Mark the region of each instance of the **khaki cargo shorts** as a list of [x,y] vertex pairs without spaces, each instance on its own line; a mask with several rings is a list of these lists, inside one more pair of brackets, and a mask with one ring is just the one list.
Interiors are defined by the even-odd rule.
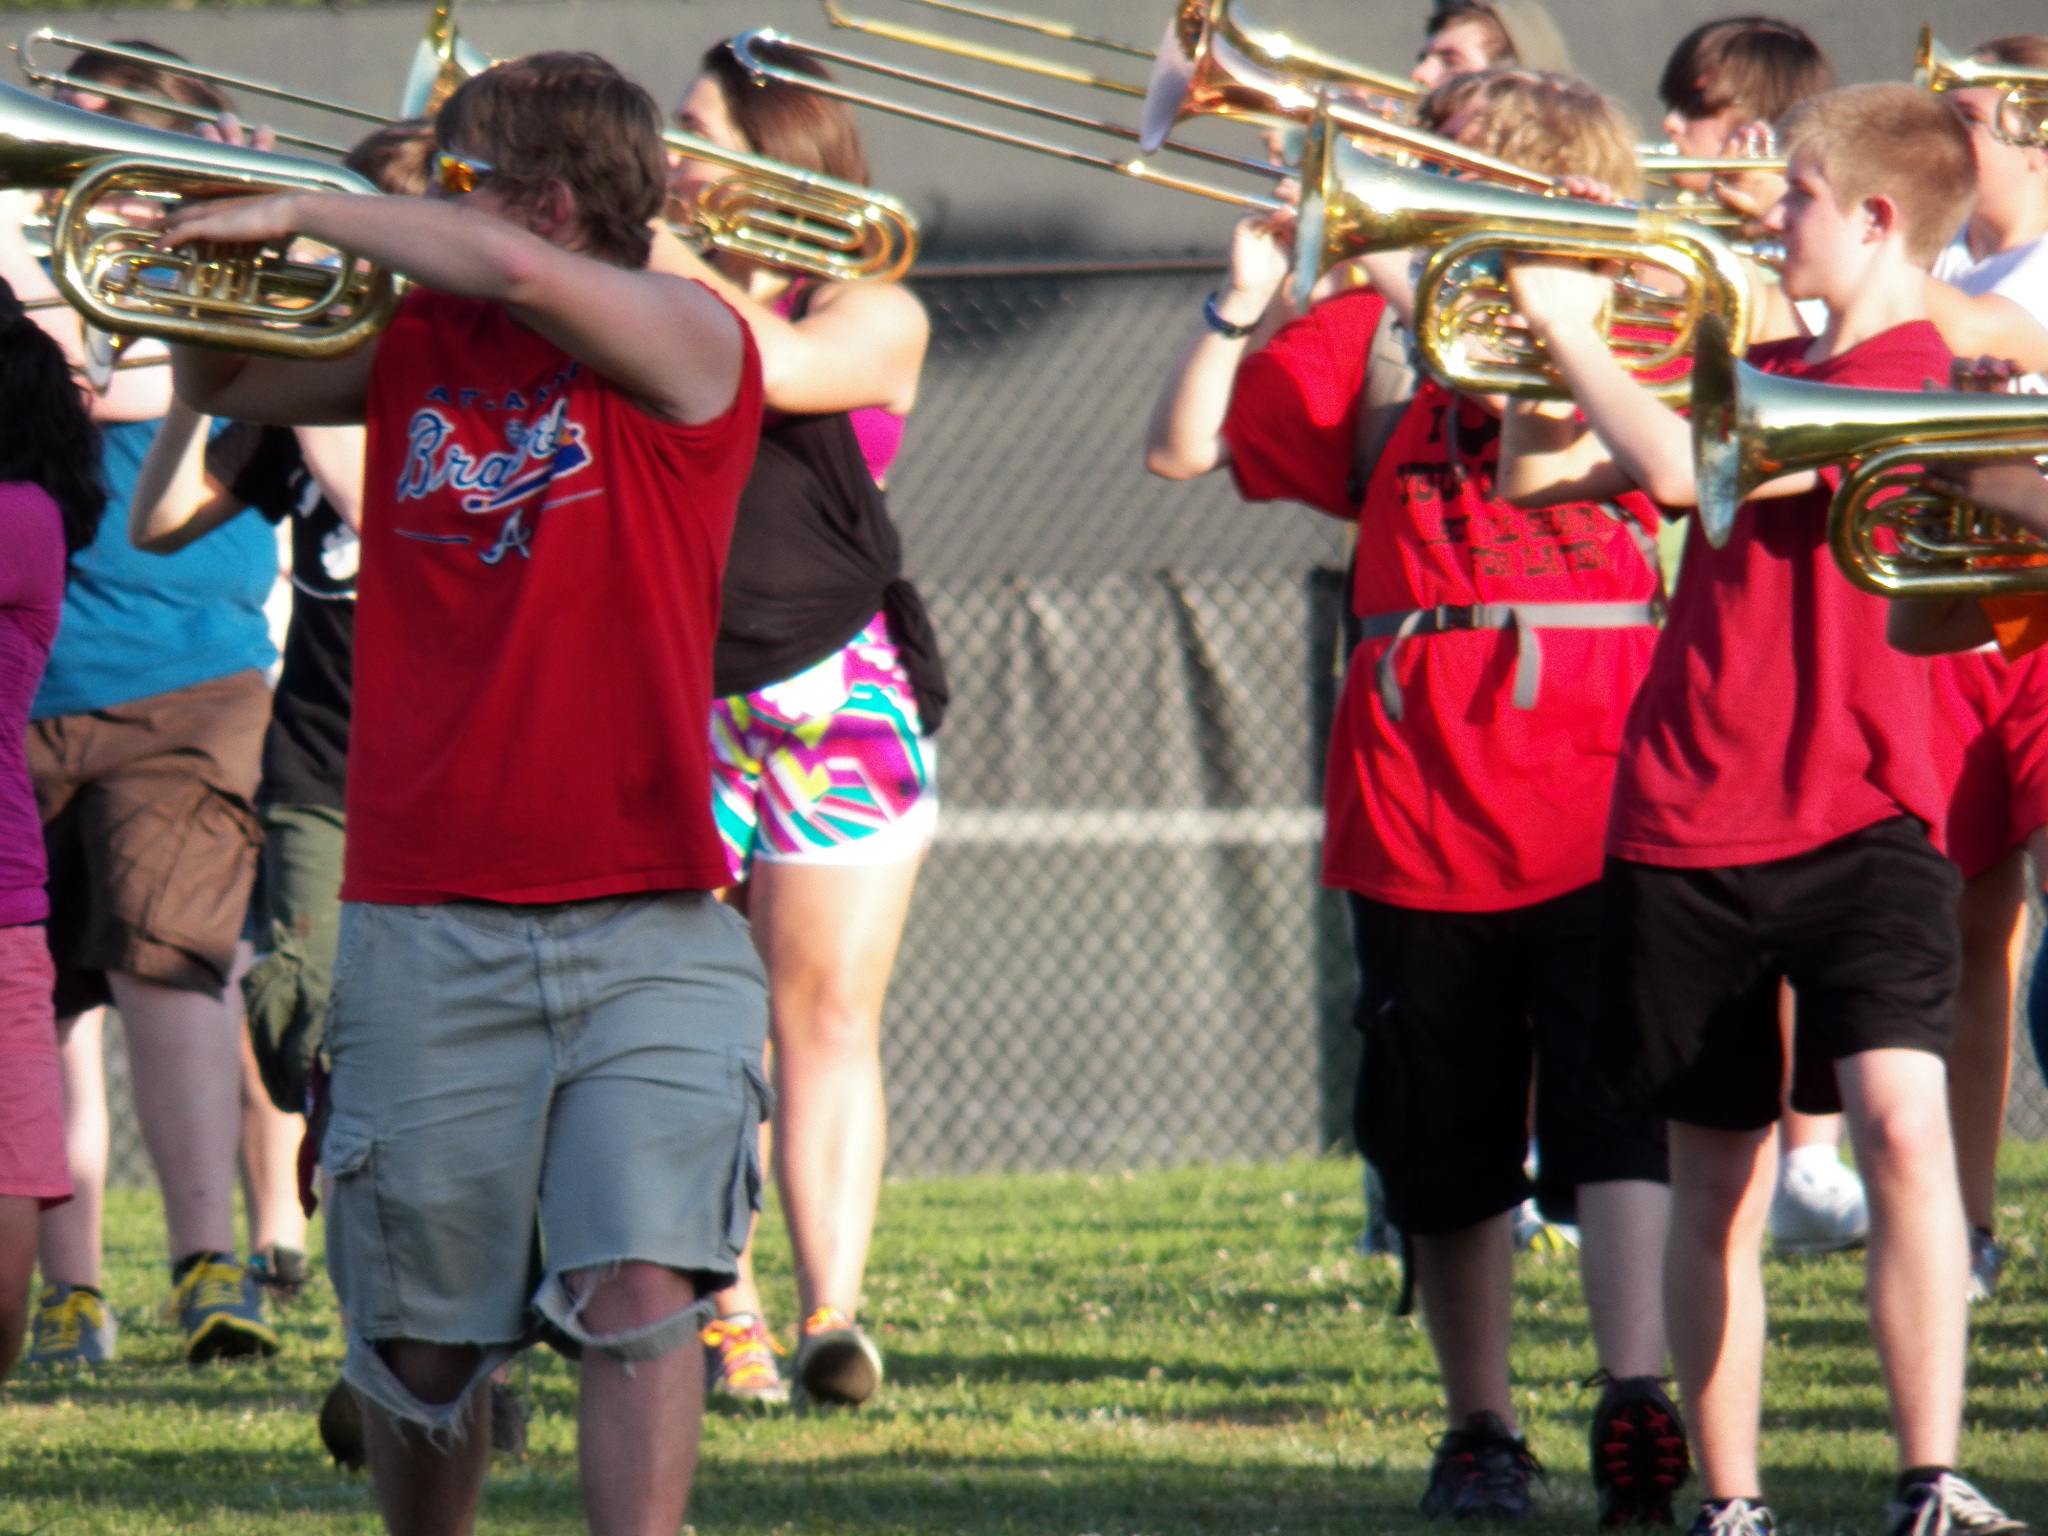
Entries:
[[[479,1346],[485,1355],[470,1387],[550,1326],[575,1344],[648,1359],[692,1341],[712,1292],[730,1283],[760,1199],[758,1128],[771,1103],[760,1068],[767,1024],[766,980],[742,918],[707,894],[672,892],[541,906],[466,901],[418,906],[354,903],[345,905],[326,1038],[334,1066],[320,1160],[334,1180],[327,1260],[350,1333],[345,1375],[358,1390],[395,1416],[437,1431],[451,1427],[469,1393],[444,1406],[420,1402],[385,1365],[373,1344],[396,1339]],[[660,1265],[696,1278],[699,1304],[624,1338],[591,1336],[561,1280],[566,1273],[631,1261]]]

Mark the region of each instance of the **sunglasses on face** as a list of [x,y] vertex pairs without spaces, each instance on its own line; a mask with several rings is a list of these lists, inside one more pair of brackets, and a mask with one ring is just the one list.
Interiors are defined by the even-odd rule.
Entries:
[[487,179],[495,173],[495,167],[486,161],[442,151],[436,154],[434,163],[437,183],[442,191],[452,197],[477,191]]

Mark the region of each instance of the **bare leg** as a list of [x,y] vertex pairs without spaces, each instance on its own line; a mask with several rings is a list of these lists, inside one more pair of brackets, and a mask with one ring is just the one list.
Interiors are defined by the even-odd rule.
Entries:
[[792,1241],[802,1316],[828,1304],[852,1315],[858,1307],[885,1151],[885,1121],[879,1045],[882,1006],[919,862],[908,860],[887,867],[853,868],[757,863],[750,885],[749,906],[755,940],[768,969],[778,1108],[777,1175]]
[[[366,1404],[363,1416],[366,1449],[379,1507],[391,1536],[466,1536],[473,1528],[490,1454],[487,1392],[481,1389],[472,1395],[461,1436],[446,1448],[435,1445],[418,1425],[394,1425],[384,1412]],[[379,1353],[407,1388],[424,1403],[437,1404],[452,1402],[476,1371],[481,1352],[473,1348],[399,1340],[379,1344]]]
[[39,1201],[28,1196],[0,1195],[0,1381],[4,1381],[18,1358],[31,1314],[30,1288],[36,1259]]
[[1516,1424],[1509,1386],[1509,1345],[1513,1276],[1512,1212],[1507,1212],[1456,1232],[1411,1237],[1416,1286],[1439,1367],[1450,1426],[1462,1427],[1475,1412],[1492,1411],[1511,1431]]
[[1663,1303],[1662,1261],[1670,1228],[1671,1198],[1668,1186],[1645,1180],[1619,1180],[1579,1185],[1577,1195],[1581,1274],[1599,1362],[1615,1378],[1663,1375],[1666,1351]]
[[220,1000],[115,972],[108,977],[128,1040],[137,1118],[163,1191],[171,1259],[175,1261],[201,1251],[234,1252],[234,1185],[241,1116],[241,1045],[236,1016]]
[[[698,1450],[704,1389],[704,1356],[693,1342],[654,1359],[626,1362],[597,1348],[585,1348],[582,1362],[579,1413],[579,1463],[586,1514],[593,1536],[675,1536],[682,1527]],[[628,1263],[600,1282],[581,1313],[586,1330],[599,1337],[645,1326],[688,1308],[697,1294],[690,1279],[673,1271],[645,1263]]]
[[1775,1127],[1753,1132],[1722,1132],[1673,1122],[1670,1127],[1672,1214],[1665,1269],[1665,1302],[1674,1364],[1706,1498],[1759,1497],[1758,1441],[1765,1332],[1762,1250],[1777,1166]]
[[1817,1146],[1838,1149],[1844,1138],[1843,1117],[1838,1114],[1811,1115],[1787,1108],[1782,1119],[1781,1151],[1785,1154]]
[[2005,1112],[2012,1053],[2014,985],[2024,954],[2025,854],[2016,851],[1966,883],[1957,911],[1962,934],[1963,966],[1950,1055],[1948,1092],[1965,1213],[1970,1225],[1989,1232],[1994,1227],[1996,1161]]
[[1967,1336],[1967,1241],[1956,1174],[1943,1061],[1932,1054],[1906,1049],[1879,1049],[1844,1058],[1835,1067],[1870,1199],[1872,1216],[1867,1273],[1872,1328],[1890,1396],[1893,1431],[1901,1466],[1953,1465],[1958,1446]]
[[57,1020],[64,1085],[66,1150],[74,1193],[73,1199],[42,1214],[39,1223],[39,1260],[44,1284],[60,1283],[98,1288],[101,1282],[102,1216],[109,1151],[109,1124],[102,1055],[104,1012],[103,1008]]

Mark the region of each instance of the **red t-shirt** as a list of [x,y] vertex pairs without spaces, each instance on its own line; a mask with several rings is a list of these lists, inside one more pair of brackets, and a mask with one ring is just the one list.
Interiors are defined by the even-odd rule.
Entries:
[[1949,796],[1942,834],[1948,853],[1967,879],[1977,877],[2022,844],[2033,830],[2048,823],[2048,651],[2037,650],[2010,662],[1994,648],[1933,658],[1932,672],[1936,702],[1932,747]]
[[[1930,665],[1893,650],[1885,641],[1887,602],[1852,586],[1835,565],[1827,538],[1828,507],[1842,471],[1822,469],[1822,486],[1805,495],[1744,503],[1727,545],[1711,548],[1694,519],[1672,606],[1647,679],[1630,714],[1607,846],[1617,856],[1655,865],[1692,868],[1744,865],[1791,857],[1903,812],[1925,821],[1940,839],[1947,791],[1930,743],[1934,727]],[[1803,337],[1758,345],[1747,359],[1765,372],[1867,388],[1918,389],[1925,379],[1947,384],[1951,355],[1933,325],[1923,321],[1892,328],[1833,360],[1808,364]]]
[[[1394,661],[1404,700],[1403,719],[1389,719],[1376,688],[1375,667],[1393,639],[1366,639],[1352,656],[1334,726],[1326,779],[1325,883],[1406,908],[1494,912],[1546,900],[1596,880],[1621,722],[1655,644],[1648,624],[1625,629],[1543,629],[1541,688],[1534,710],[1513,707],[1518,642],[1513,630],[1452,632],[1409,638]],[[1359,523],[1353,609],[1361,618],[1442,604],[1514,602],[1648,602],[1658,581],[1621,515],[1588,503],[1524,513],[1492,498],[1499,422],[1431,381],[1424,381],[1381,455],[1360,507],[1348,489],[1368,346],[1384,306],[1376,295],[1361,292],[1329,300],[1286,328],[1240,368],[1225,429],[1239,490],[1249,500],[1291,499]],[[1632,495],[1623,510],[1644,532],[1656,525],[1649,501]]]
[[416,904],[460,898],[547,903],[653,890],[717,888],[730,879],[713,821],[706,723],[722,570],[739,494],[752,465],[762,407],[759,363],[750,339],[737,399],[720,418],[694,427],[660,423],[549,341],[515,323],[503,306],[414,289],[382,338],[369,390],[362,566],[356,616],[345,899]]

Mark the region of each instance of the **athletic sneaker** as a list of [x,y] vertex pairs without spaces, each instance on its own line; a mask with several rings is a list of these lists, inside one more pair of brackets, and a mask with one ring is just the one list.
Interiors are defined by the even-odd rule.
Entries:
[[1811,1254],[1828,1252],[1860,1245],[1867,1236],[1869,1223],[1866,1197],[1862,1181],[1855,1171],[1842,1164],[1833,1147],[1800,1147],[1782,1159],[1778,1184],[1769,1215],[1770,1232],[1776,1247],[1782,1252]]
[[305,1255],[302,1251],[277,1244],[272,1244],[252,1255],[247,1268],[268,1298],[276,1303],[288,1305],[299,1300],[309,1279],[309,1272]]
[[1521,1437],[1509,1432],[1500,1418],[1487,1410],[1471,1416],[1464,1427],[1447,1431],[1437,1442],[1428,1486],[1420,1505],[1421,1514],[1432,1518],[1516,1520],[1534,1514],[1532,1479],[1542,1475],[1542,1468]]
[[30,1348],[23,1365],[52,1368],[74,1367],[93,1368],[113,1363],[117,1353],[117,1331],[114,1316],[97,1290],[59,1282],[43,1287],[33,1316]]
[[776,1346],[760,1318],[753,1313],[740,1313],[714,1320],[699,1333],[707,1354],[707,1392],[745,1408],[776,1408],[788,1405],[790,1394],[775,1361]]
[[1599,1506],[1600,1527],[1674,1524],[1672,1496],[1690,1474],[1690,1456],[1680,1413],[1656,1377],[1614,1378],[1603,1369],[1587,1385],[1603,1385],[1589,1434],[1591,1469]]
[[1968,1482],[1952,1472],[1943,1472],[1932,1480],[1912,1482],[1886,1506],[1886,1536],[1981,1536],[2031,1536],[2031,1527],[1996,1507]]
[[1972,1303],[1993,1300],[2007,1255],[2007,1246],[1988,1231],[1973,1227],[1970,1231],[1970,1275],[1968,1298]]
[[1534,1200],[1530,1199],[1518,1206],[1512,1215],[1511,1228],[1516,1250],[1551,1256],[1562,1255],[1576,1250],[1580,1244],[1576,1225],[1546,1221]]
[[189,1364],[201,1364],[215,1359],[277,1354],[279,1339],[265,1320],[262,1290],[254,1274],[231,1255],[216,1252],[192,1255],[166,1306],[166,1312],[176,1318],[185,1333],[184,1355]]
[[880,1353],[855,1322],[834,1307],[820,1307],[804,1322],[795,1359],[793,1397],[800,1406],[857,1406],[873,1396],[882,1382],[883,1366]]
[[1775,1536],[1775,1521],[1767,1505],[1742,1498],[1703,1501],[1686,1536]]

